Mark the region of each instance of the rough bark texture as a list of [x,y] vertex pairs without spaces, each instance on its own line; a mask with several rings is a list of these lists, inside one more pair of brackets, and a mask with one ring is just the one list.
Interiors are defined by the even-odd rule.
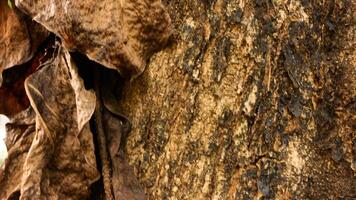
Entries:
[[[58,0],[52,1],[42,0],[36,1],[16,0],[16,7],[11,6],[11,1],[1,0],[0,5],[0,53],[3,57],[0,61],[0,113],[11,117],[7,130],[8,134],[6,140],[9,155],[0,169],[0,199],[94,199],[103,199],[104,195],[101,189],[104,184],[105,199],[145,199],[145,194],[127,161],[121,147],[121,136],[128,132],[127,119],[118,111],[116,97],[112,94],[118,85],[123,83],[119,73],[127,80],[142,73],[150,56],[165,45],[170,35],[170,17],[159,0],[107,1],[66,1]],[[106,74],[101,79],[95,78],[96,95],[92,92],[93,77],[98,77],[102,70]],[[49,31],[57,35],[48,37]],[[100,178],[99,168],[103,169]],[[91,120],[95,109],[95,118]],[[83,54],[96,62],[90,61]]]
[[302,1],[268,0],[173,0],[165,2],[171,16],[175,34],[166,49],[154,55],[143,75],[137,79],[126,84],[121,101],[122,110],[132,121],[132,131],[127,139],[125,150],[128,157],[151,199],[352,199],[356,198],[355,181],[356,164],[355,159],[356,144],[355,133],[355,66],[356,62],[355,41],[356,2],[351,0]]

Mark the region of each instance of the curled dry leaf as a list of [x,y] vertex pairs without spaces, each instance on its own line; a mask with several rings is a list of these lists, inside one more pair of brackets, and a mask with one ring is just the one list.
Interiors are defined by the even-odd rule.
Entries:
[[[94,146],[92,134],[90,130],[89,121],[95,109],[95,94],[91,91],[85,90],[83,82],[79,77],[76,67],[72,61],[69,53],[64,50],[58,50],[58,55],[53,61],[26,79],[25,83],[26,91],[35,114],[32,115],[32,122],[36,121],[36,129],[32,128],[31,132],[20,135],[23,131],[12,130],[9,126],[9,133],[14,132],[14,134],[10,134],[8,141],[14,141],[10,138],[20,138],[29,135],[33,137],[30,148],[28,143],[23,144],[17,141],[18,146],[12,146],[8,145],[10,154],[8,159],[5,164],[4,172],[0,176],[0,185],[6,184],[14,187],[3,187],[0,191],[0,199],[9,199],[11,195],[20,190],[20,199],[86,199],[90,194],[90,185],[99,178],[94,151]],[[20,157],[16,154],[12,154],[12,148],[15,152],[19,149],[25,149],[27,155]],[[12,169],[17,166],[23,170],[17,173],[11,173]]]
[[7,136],[5,141],[8,151],[8,158],[6,159],[2,169],[0,169],[0,199],[18,199],[19,195],[19,191],[21,187],[21,177],[24,172],[23,167],[30,148],[35,135],[35,113],[31,107],[26,110],[21,112],[14,116],[6,126],[7,132]]
[[40,0],[36,1],[28,0],[16,0],[16,5],[23,11],[29,14],[33,19],[41,24],[49,30],[59,36],[67,49],[76,50],[86,55],[91,59],[109,68],[118,70],[125,77],[129,77],[137,75],[143,72],[146,61],[152,54],[156,50],[162,47],[166,42],[170,34],[169,28],[170,24],[170,18],[159,0],[124,0],[120,1],[112,0],[97,1],[93,0],[85,1],[79,1],[69,0],[64,2],[60,0]]
[[[98,74],[96,83],[100,83],[98,88],[100,91],[100,99],[102,111],[100,113],[103,131],[107,147],[105,148],[108,153],[108,161],[111,165],[111,173],[109,173],[109,181],[113,190],[114,199],[118,200],[122,199],[127,200],[125,199],[136,200],[145,199],[145,193],[144,189],[140,184],[135,175],[133,169],[129,164],[122,149],[123,147],[122,141],[130,129],[130,123],[128,119],[120,113],[120,106],[119,102],[123,85],[125,81],[115,70],[108,69],[101,66],[94,62],[89,60],[83,55],[74,54],[75,62],[80,66],[85,66],[85,69],[91,68],[95,68],[94,72]],[[89,74],[84,75],[83,71],[83,67],[80,67],[81,74],[85,76],[87,81],[91,79]],[[99,140],[99,133],[97,130],[96,136]],[[103,182],[105,182],[104,173],[103,171]],[[99,123],[97,119],[95,119],[95,123]],[[90,83],[86,82],[89,87]]]
[[29,105],[29,101],[25,92],[24,83],[25,79],[33,73],[40,67],[42,63],[51,58],[53,53],[53,40],[51,36],[38,50],[32,59],[28,62],[24,64],[17,66],[8,69],[3,72],[3,83],[0,88],[0,114],[6,115],[10,117],[26,109]]
[[111,178],[113,186],[114,194],[116,200],[124,200],[128,199],[133,200],[142,200],[146,199],[144,190],[138,181],[131,166],[129,164],[125,156],[123,151],[120,147],[121,143],[121,139],[124,132],[124,126],[121,120],[114,114],[108,111],[104,111],[103,120],[108,142],[108,149],[112,165],[112,178]]
[[0,87],[2,84],[2,72],[7,69],[13,67],[13,66],[22,64],[28,61],[34,54],[38,47],[46,38],[49,34],[49,32],[41,26],[22,14],[15,8],[12,9],[8,6],[6,1],[0,1],[0,66]]
[[29,104],[24,88],[24,79],[34,71],[39,64],[39,60],[43,57],[43,53],[36,53],[37,58],[30,59],[34,56],[36,51],[41,52],[42,48],[37,49],[42,42],[46,39],[49,34],[47,30],[27,16],[25,16],[19,12],[16,8],[11,9],[5,1],[0,1],[0,82],[0,114],[4,114],[11,117],[13,115],[17,114],[27,108]]
[[106,70],[104,75],[105,79],[101,80],[102,87],[101,87],[103,103],[105,108],[103,114],[103,124],[105,131],[107,140],[108,150],[110,156],[112,167],[112,182],[114,194],[116,200],[123,200],[127,199],[134,200],[141,200],[146,199],[144,190],[137,179],[132,168],[125,157],[122,147],[122,139],[129,130],[128,123],[131,123],[119,112],[120,108],[117,96],[120,96],[117,90],[122,84],[123,80],[119,78],[118,74],[112,73],[112,70]]

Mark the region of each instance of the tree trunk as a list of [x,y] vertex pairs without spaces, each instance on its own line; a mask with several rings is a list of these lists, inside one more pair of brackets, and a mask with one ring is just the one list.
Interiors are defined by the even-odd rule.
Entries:
[[302,1],[226,0],[172,0],[164,2],[172,20],[173,35],[166,48],[152,57],[143,75],[125,84],[121,101],[122,112],[132,120],[132,130],[126,139],[125,152],[151,199],[356,199],[355,180],[356,160],[355,113],[355,66],[356,62],[355,39],[356,2],[351,0]]

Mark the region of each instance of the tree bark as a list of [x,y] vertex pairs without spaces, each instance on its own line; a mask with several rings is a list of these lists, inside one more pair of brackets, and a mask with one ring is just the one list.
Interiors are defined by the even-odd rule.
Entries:
[[339,199],[356,199],[355,182],[355,153],[356,149],[355,124],[355,66],[356,62],[355,39],[356,2],[349,0],[304,1],[266,0],[172,0],[164,2],[172,18],[173,34],[166,48],[152,57],[143,75],[125,84],[121,101],[122,110],[132,121],[132,130],[126,139],[125,150],[129,160],[151,199]]

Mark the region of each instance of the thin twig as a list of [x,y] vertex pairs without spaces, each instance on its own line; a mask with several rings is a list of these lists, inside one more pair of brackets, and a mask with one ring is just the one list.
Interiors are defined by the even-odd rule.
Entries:
[[113,196],[111,179],[110,178],[110,164],[109,160],[107,147],[106,142],[106,138],[103,127],[102,118],[102,106],[100,92],[100,71],[96,68],[92,71],[94,71],[94,80],[96,97],[96,101],[95,116],[96,123],[95,123],[98,136],[98,141],[100,157],[102,164],[102,172],[104,188],[105,195],[105,199],[108,200],[114,200]]

